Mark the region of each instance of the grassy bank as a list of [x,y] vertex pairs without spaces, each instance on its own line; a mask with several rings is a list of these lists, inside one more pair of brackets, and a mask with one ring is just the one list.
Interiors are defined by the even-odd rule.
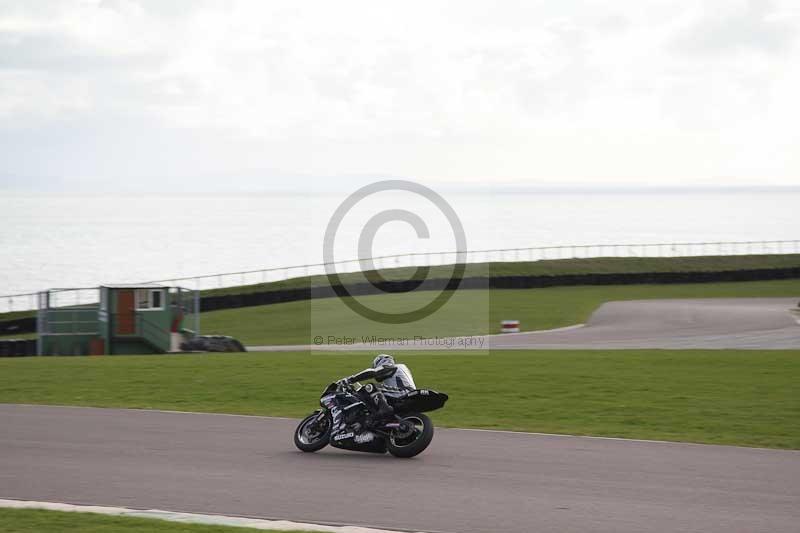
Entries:
[[249,528],[203,525],[170,522],[157,519],[109,516],[99,514],[25,509],[10,509],[0,508],[0,532],[9,533],[167,533],[278,533],[273,530],[258,530]]
[[16,334],[0,335],[0,340],[6,340],[8,339],[23,340],[35,339],[39,336],[35,333],[20,333]]
[[[202,332],[231,335],[250,345],[310,344],[314,335],[358,337],[374,335],[390,337],[421,335],[425,337],[498,333],[500,321],[506,319],[520,319],[522,330],[527,331],[560,327],[584,322],[597,307],[606,301],[670,298],[743,297],[797,297],[800,301],[800,280],[779,280],[777,281],[658,285],[588,286],[506,290],[474,290],[456,291],[446,305],[429,317],[407,324],[385,324],[365,319],[351,310],[340,299],[332,298],[234,309],[203,313],[201,320]],[[359,297],[360,302],[379,311],[395,313],[418,309],[435,296],[433,292],[410,293]]]
[[[250,345],[309,344],[315,335],[330,336],[415,336],[471,335],[499,332],[499,321],[506,319],[519,319],[523,331],[555,328],[584,322],[597,307],[606,301],[664,298],[741,297],[797,297],[800,301],[800,280],[774,280],[776,281],[643,285],[555,287],[538,289],[494,290],[457,290],[445,306],[429,317],[409,324],[384,324],[364,319],[336,298],[331,298],[233,309],[203,313],[201,319],[201,332],[231,335]],[[434,291],[401,294],[376,295],[357,298],[363,304],[380,311],[396,313],[420,308],[437,295]],[[5,338],[35,338],[36,334],[16,334]]]
[[[533,351],[495,352],[490,355],[449,352],[402,354],[401,360],[412,368],[418,385],[443,390],[452,396],[446,408],[432,414],[438,425],[699,442],[800,449],[800,395],[796,394],[800,371],[800,351],[769,351],[630,350],[626,351]],[[0,360],[0,402],[143,408],[300,417],[315,409],[320,392],[328,382],[369,365],[371,354],[252,353],[231,355],[142,356],[28,358]]]
[[[544,276],[590,274],[614,274],[668,272],[701,272],[800,267],[800,254],[767,255],[707,256],[695,257],[620,257],[477,263],[468,264],[464,277],[527,276]],[[202,295],[242,294],[283,289],[329,286],[326,275],[296,277],[286,280],[202,291]],[[379,272],[384,279],[395,280],[415,279],[416,267],[383,268]],[[431,266],[424,279],[449,279],[454,265]],[[363,272],[341,273],[340,278],[343,284],[366,283],[367,279]],[[526,252],[520,252],[520,259],[524,258]]]
[[[699,272],[800,267],[800,254],[774,254],[766,255],[709,256],[695,257],[622,257],[476,263],[468,265],[464,275],[476,277],[503,276],[543,276],[575,274],[610,274],[668,272]],[[200,291],[205,296],[272,291],[289,288],[304,288],[328,285],[327,276],[300,276],[285,280]],[[379,271],[386,280],[412,279],[417,268],[387,268]],[[432,266],[426,277],[430,279],[449,279],[453,265]],[[367,281],[364,272],[342,273],[340,277],[344,284],[363,283]],[[0,312],[0,321],[35,316],[35,311]],[[188,281],[182,283],[191,289],[192,283]]]

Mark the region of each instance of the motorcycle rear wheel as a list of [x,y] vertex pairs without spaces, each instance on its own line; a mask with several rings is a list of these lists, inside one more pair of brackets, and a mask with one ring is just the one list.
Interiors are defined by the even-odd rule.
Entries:
[[[324,421],[316,422],[320,413],[313,413],[301,421],[294,434],[294,443],[297,448],[304,452],[315,452],[320,450],[328,444],[330,439],[332,425],[330,415],[326,414]],[[324,425],[321,429],[313,427],[314,422]]]
[[387,450],[394,456],[400,458],[410,458],[417,455],[426,449],[433,439],[434,429],[432,422],[426,415],[419,413],[415,413],[402,416],[403,420],[410,422],[415,426],[410,435],[398,434],[397,430],[393,431],[386,440]]

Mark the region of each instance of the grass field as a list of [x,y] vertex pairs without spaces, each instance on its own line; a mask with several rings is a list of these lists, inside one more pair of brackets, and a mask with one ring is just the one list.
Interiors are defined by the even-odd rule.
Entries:
[[[699,442],[800,449],[800,395],[796,386],[800,378],[800,351],[728,351],[631,350],[625,351],[516,351],[477,355],[463,352],[403,353],[401,359],[412,368],[418,385],[448,392],[452,397],[445,409],[431,414],[438,425]],[[161,409],[301,417],[315,408],[319,394],[328,382],[370,365],[371,354],[252,353],[224,355],[142,356],[29,358],[0,360],[0,402]]]
[[[768,255],[707,256],[695,257],[621,257],[477,263],[467,265],[465,276],[479,277],[524,275],[541,276],[567,274],[590,274],[668,272],[698,272],[800,267],[800,254],[774,254]],[[288,288],[303,288],[328,285],[327,276],[301,276],[284,280],[201,291],[203,296],[230,294],[244,294],[253,292],[272,291]],[[379,272],[387,280],[400,280],[412,278],[416,268],[386,268]],[[449,279],[453,265],[431,266],[427,279]],[[341,281],[346,284],[367,282],[364,272],[341,273]],[[0,312],[0,321],[35,316],[35,311]],[[192,282],[183,282],[188,287],[192,287]]]
[[[551,288],[516,290],[469,290],[455,291],[451,299],[445,306],[429,317],[409,324],[383,324],[364,319],[351,310],[339,299],[331,298],[202,313],[201,332],[231,335],[248,345],[309,344],[315,335],[359,337],[373,335],[389,337],[473,335],[499,332],[500,321],[504,319],[520,319],[522,330],[527,331],[560,327],[584,322],[597,307],[606,301],[664,298],[737,297],[800,297],[800,280],[780,280],[776,281],[688,284],[555,287]],[[380,311],[396,313],[419,308],[436,295],[433,291],[359,297],[359,301]]]
[[[771,281],[680,284],[556,287],[551,288],[506,290],[467,290],[455,291],[450,301],[430,317],[408,324],[381,324],[362,318],[336,298],[330,298],[208,312],[201,315],[201,331],[206,334],[229,334],[250,345],[309,344],[315,335],[356,337],[375,335],[389,337],[471,335],[499,332],[499,322],[504,319],[518,319],[524,331],[554,328],[585,322],[597,307],[606,301],[663,298],[733,297],[773,297],[795,296],[800,300],[800,279]],[[419,308],[435,296],[436,292],[416,292],[412,293],[359,297],[359,301],[378,310],[395,313]],[[16,334],[12,338],[35,338],[35,334]]]
[[190,524],[165,521],[156,519],[108,516],[98,514],[25,509],[10,509],[0,508],[0,532],[5,533],[139,533],[143,532],[158,533],[278,533],[272,530]]
[[5,339],[11,339],[22,340],[35,339],[38,335],[35,333],[21,333],[23,334],[18,334],[0,335],[0,340]]

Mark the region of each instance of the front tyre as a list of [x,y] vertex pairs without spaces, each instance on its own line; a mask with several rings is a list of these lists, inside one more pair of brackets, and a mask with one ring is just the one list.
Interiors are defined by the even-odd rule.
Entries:
[[432,422],[426,415],[414,413],[406,415],[402,417],[403,423],[403,427],[393,430],[389,435],[387,442],[387,449],[393,456],[403,458],[410,458],[417,455],[426,449],[433,439],[434,429]]
[[297,448],[304,452],[315,452],[325,447],[329,442],[332,424],[330,415],[326,412],[324,413],[316,412],[301,421],[294,433],[294,443]]

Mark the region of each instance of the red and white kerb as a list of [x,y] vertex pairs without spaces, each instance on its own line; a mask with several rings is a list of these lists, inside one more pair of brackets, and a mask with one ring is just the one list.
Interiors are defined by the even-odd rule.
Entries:
[[501,323],[501,333],[516,333],[520,331],[519,324],[519,320],[502,320]]

